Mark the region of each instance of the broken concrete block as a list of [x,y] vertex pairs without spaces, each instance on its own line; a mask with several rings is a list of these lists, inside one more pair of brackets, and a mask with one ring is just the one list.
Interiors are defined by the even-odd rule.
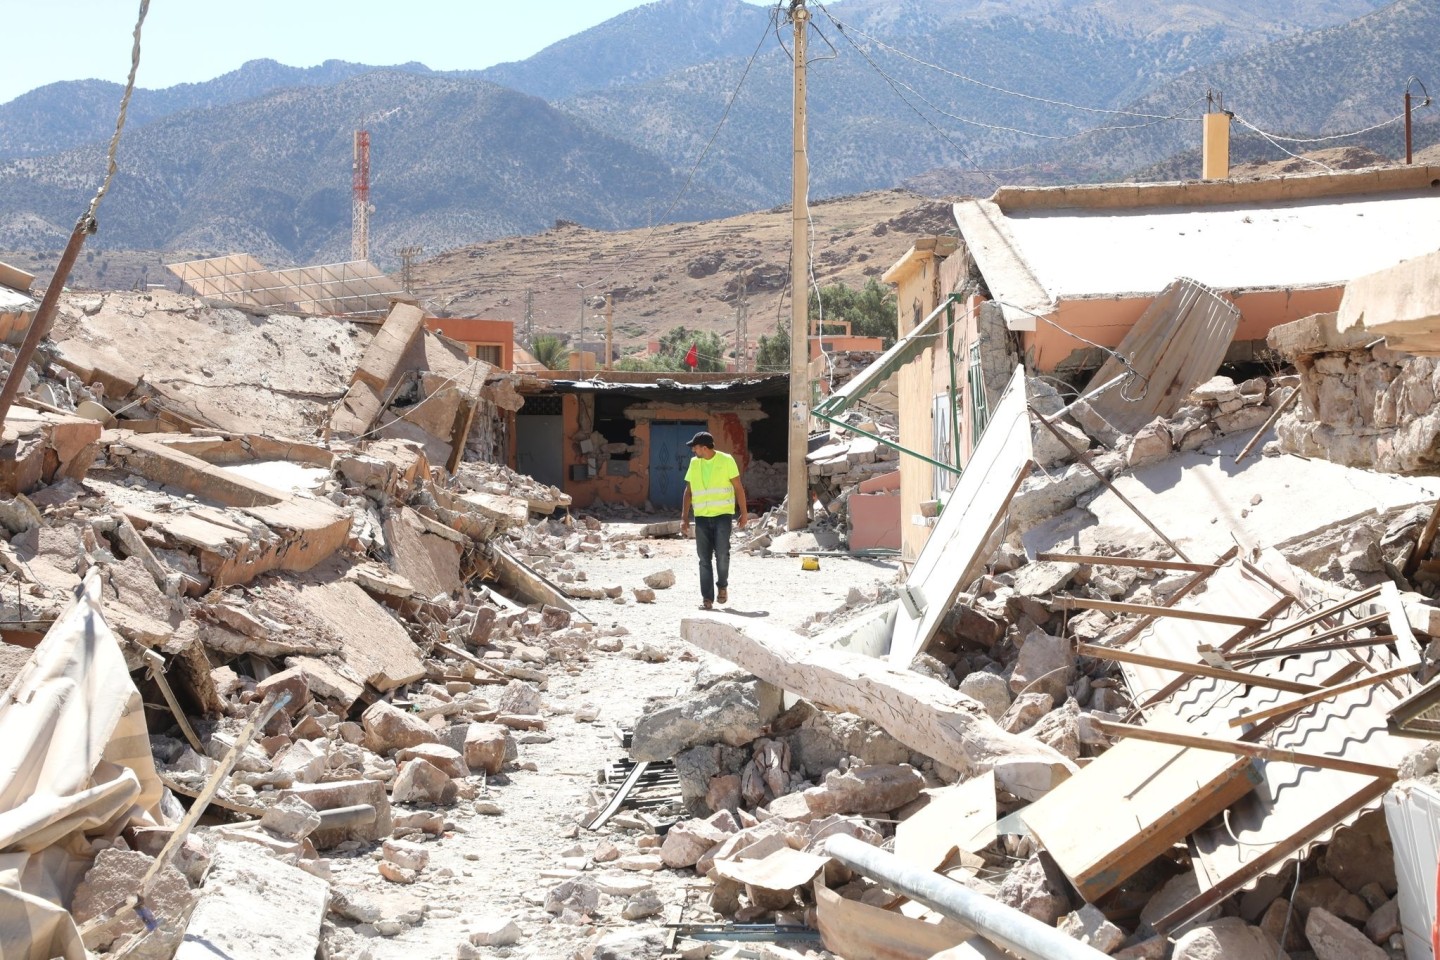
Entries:
[[644,577],[643,581],[647,587],[657,590],[668,589],[674,586],[676,581],[676,577],[673,571],[668,569]]
[[1372,942],[1383,945],[1393,936],[1401,932],[1401,928],[1398,899],[1391,898],[1375,910],[1365,925],[1365,933]]
[[831,770],[822,785],[803,791],[811,814],[818,817],[837,813],[874,815],[896,810],[916,799],[925,785],[924,779],[917,770],[907,765],[877,765],[852,768],[843,773]]
[[389,837],[393,830],[390,801],[383,782],[367,779],[358,779],[308,784],[297,784],[280,792],[280,797],[298,796],[320,812],[351,807],[368,806],[375,810],[374,820],[352,822],[343,827],[318,829],[308,838],[319,849],[327,849],[347,840],[373,842]]
[[663,760],[695,745],[718,742],[733,746],[740,746],[763,736],[780,712],[782,693],[778,688],[758,680],[745,681],[723,681],[693,694],[689,699],[658,706],[651,705],[635,724],[630,753],[635,760]]
[[397,865],[389,861],[381,860],[377,865],[377,871],[383,878],[392,883],[407,885],[415,883],[418,879],[418,874],[415,870]]
[[439,804],[452,803],[458,794],[458,787],[442,770],[425,760],[416,758],[401,765],[391,786],[391,799],[395,802]]
[[644,588],[633,588],[632,591],[636,602],[645,604],[654,603],[656,599],[656,590],[646,587]]
[[282,691],[290,693],[291,699],[282,710],[285,715],[293,717],[312,700],[309,683],[303,671],[295,666],[276,673],[258,682],[256,686],[256,693],[262,700],[273,691]]
[[417,715],[405,712],[382,700],[375,703],[365,710],[361,718],[366,734],[366,747],[376,753],[385,755],[398,750],[426,743],[439,743],[438,736],[425,720]]
[[1383,948],[1375,944],[1360,930],[1321,907],[1315,907],[1310,912],[1305,924],[1305,936],[1318,960],[1385,960],[1389,955]]
[[1073,938],[1106,954],[1111,954],[1122,945],[1127,938],[1127,934],[1115,924],[1111,923],[1099,908],[1087,903],[1079,910],[1066,915],[1057,925],[1060,931]]
[[624,919],[634,921],[656,916],[662,913],[664,909],[664,905],[657,893],[653,890],[646,890],[629,899],[622,908],[621,914]]
[[1066,688],[1075,678],[1075,656],[1067,639],[1050,635],[1036,627],[1026,637],[1010,679],[1010,689],[1017,694],[1033,691],[1049,694],[1057,704],[1067,697]]
[[1069,584],[1080,568],[1079,564],[1068,562],[1039,561],[1022,566],[1016,573],[1013,586],[1016,595],[1036,598],[1049,597]]
[[666,938],[664,930],[642,928],[611,933],[602,937],[595,945],[591,960],[637,960],[660,956],[666,951]]
[[1248,924],[1236,917],[1225,917],[1192,928],[1176,941],[1171,960],[1288,960],[1288,956],[1271,937],[1259,928]]
[[679,868],[694,866],[703,856],[728,838],[727,832],[702,819],[693,819],[674,824],[667,833],[659,851],[666,867]]
[[320,826],[322,821],[318,811],[300,796],[285,796],[265,810],[259,824],[265,829],[280,836],[297,841],[306,838]]
[[320,929],[330,900],[328,882],[273,858],[254,845],[220,841],[216,846],[214,862],[175,960],[212,960],[217,954],[241,960],[287,960],[315,955],[320,946]]
[[470,769],[490,775],[494,775],[500,772],[507,757],[510,735],[507,729],[499,724],[487,723],[471,723],[466,730],[464,742],[464,758]]
[[522,937],[522,931],[512,917],[485,917],[478,920],[468,921],[471,928],[468,940],[471,945],[496,947],[513,945],[519,942]]
[[439,743],[432,743],[403,748],[396,753],[395,758],[397,762],[401,763],[418,757],[424,759],[438,768],[450,778],[463,779],[471,774],[467,763],[459,751]]
[[1041,757],[1019,755],[998,758],[992,763],[997,787],[1022,800],[1036,801],[1069,778],[1073,771],[1064,759],[1052,760]]
[[544,907],[547,912],[558,915],[568,911],[581,916],[593,916],[599,905],[599,890],[593,881],[583,878],[575,878],[566,881],[551,889],[546,895]]
[[1058,919],[1070,911],[1066,894],[1051,887],[1043,867],[1035,857],[1010,872],[997,894],[998,901],[1016,909],[1048,925],[1055,925]]
[[1174,442],[1169,428],[1164,420],[1157,418],[1135,434],[1124,448],[1126,463],[1132,469],[1167,459],[1174,453]]
[[508,683],[500,697],[496,708],[502,714],[525,716],[538,716],[543,708],[543,701],[539,691],[533,684],[520,680],[513,680]]
[[427,849],[419,844],[401,840],[386,840],[382,845],[382,855],[385,860],[400,867],[418,872],[424,870],[429,864],[430,853]]
[[1372,912],[1361,897],[1347,890],[1333,877],[1321,876],[1301,883],[1295,892],[1294,901],[1298,916],[1306,919],[1311,909],[1320,908],[1331,914],[1351,923],[1364,924]]
[[410,349],[423,334],[424,324],[424,311],[414,304],[396,303],[368,346],[353,374],[353,382],[365,383],[381,394],[386,393],[394,384],[402,363]]
[[[135,892],[144,876],[154,863],[154,858],[143,853],[112,848],[100,852],[77,889],[71,904],[71,912],[76,922],[82,924],[126,902]],[[167,865],[159,871],[146,902],[161,924],[159,949],[172,951],[178,946],[184,931],[182,923],[191,906],[193,896],[185,876],[173,865]],[[143,931],[142,923],[130,910],[121,910],[125,917],[123,926],[116,930],[116,934],[137,934]],[[94,946],[108,946],[113,939]]]
[[1026,692],[1016,697],[999,721],[1001,728],[1011,733],[1020,733],[1027,730],[1053,709],[1055,700],[1050,694],[1039,692]]
[[425,669],[417,654],[415,644],[401,624],[354,582],[336,580],[319,582],[301,582],[297,598],[301,607],[335,636],[345,638],[339,655],[362,679],[384,692],[425,676]]
[[312,783],[320,781],[326,773],[328,761],[327,749],[320,741],[308,740],[300,740],[292,743],[276,756],[272,762],[272,772],[282,777],[287,777],[291,783]]
[[383,529],[390,554],[390,568],[410,582],[419,593],[427,599],[452,595],[461,589],[460,563],[465,537],[406,506],[386,515]]
[[958,688],[960,692],[971,697],[981,704],[992,718],[998,721],[1004,716],[1011,703],[1010,691],[1006,680],[997,674],[986,671],[977,671],[969,674],[961,681]]

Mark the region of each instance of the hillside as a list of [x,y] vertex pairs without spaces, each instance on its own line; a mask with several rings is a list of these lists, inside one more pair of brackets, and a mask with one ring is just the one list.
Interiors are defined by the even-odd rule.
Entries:
[[[722,219],[610,233],[564,224],[534,236],[507,238],[441,254],[417,265],[418,292],[444,314],[513,320],[523,336],[527,289],[532,292],[535,333],[555,333],[568,340],[578,340],[582,296],[615,294],[616,343],[629,350],[678,325],[719,332],[732,344],[737,301],[742,285],[746,285],[750,338],[773,332],[778,317],[790,314],[788,297],[791,220],[789,206]],[[950,201],[928,200],[896,190],[817,202],[812,208],[815,277],[821,285],[839,282],[858,288],[890,267],[921,236],[954,231]],[[603,322],[594,318],[603,310],[586,307],[587,341],[603,339]]]
[[[122,171],[101,215],[102,230],[92,243],[99,248],[180,249],[219,252],[245,250],[270,263],[349,259],[351,122],[358,114],[372,117],[374,223],[371,243],[381,257],[400,245],[419,243],[433,249],[453,248],[480,238],[534,232],[563,217],[603,228],[634,225],[680,191],[681,178],[654,156],[561,114],[543,101],[478,80],[457,80],[400,73],[368,73],[329,87],[290,89],[232,106],[183,113],[131,132],[122,149]],[[90,177],[102,169],[99,147],[85,147],[39,161],[33,158],[0,162],[0,247],[57,248],[95,187]],[[695,188],[672,215],[691,220],[736,207],[736,200]]]

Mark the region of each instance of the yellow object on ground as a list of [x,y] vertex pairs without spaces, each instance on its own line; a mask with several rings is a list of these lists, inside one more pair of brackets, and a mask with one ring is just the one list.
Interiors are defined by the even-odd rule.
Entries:
[[820,568],[819,558],[812,556],[803,556],[801,564],[801,569],[807,571],[818,571]]

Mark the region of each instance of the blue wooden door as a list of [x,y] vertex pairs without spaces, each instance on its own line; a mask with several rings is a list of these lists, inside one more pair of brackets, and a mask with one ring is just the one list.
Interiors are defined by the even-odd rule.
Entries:
[[650,430],[649,485],[649,500],[656,509],[678,510],[682,502],[685,472],[693,455],[686,443],[696,432],[706,429],[706,424],[694,422],[653,421]]

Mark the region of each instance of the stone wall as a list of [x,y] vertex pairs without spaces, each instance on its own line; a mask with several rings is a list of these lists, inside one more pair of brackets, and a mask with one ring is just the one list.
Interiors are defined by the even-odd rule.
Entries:
[[1292,361],[1300,375],[1301,398],[1276,425],[1282,451],[1390,473],[1434,472],[1440,465],[1440,415],[1435,406],[1440,387],[1440,361],[1431,357],[1415,357],[1389,350],[1369,334],[1337,333],[1334,314],[1324,314],[1275,328],[1269,339],[1270,346]]

